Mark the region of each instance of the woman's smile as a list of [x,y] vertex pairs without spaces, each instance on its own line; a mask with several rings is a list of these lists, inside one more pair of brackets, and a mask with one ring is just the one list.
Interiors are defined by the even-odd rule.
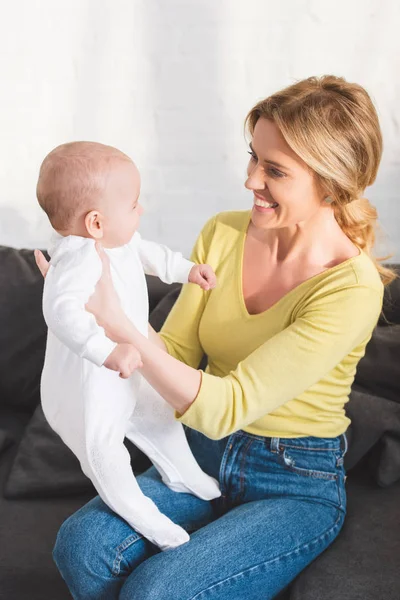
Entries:
[[266,201],[263,197],[259,195],[254,192],[254,209],[259,212],[264,213],[270,213],[274,211],[279,205],[275,202],[270,202]]

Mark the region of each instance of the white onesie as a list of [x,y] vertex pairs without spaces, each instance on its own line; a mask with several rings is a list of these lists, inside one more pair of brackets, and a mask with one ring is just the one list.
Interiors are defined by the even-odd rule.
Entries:
[[[45,281],[43,297],[43,312],[48,328],[45,362],[41,382],[41,399],[44,413],[50,425],[79,459],[83,472],[89,477],[103,501],[129,523],[131,527],[164,550],[188,541],[189,537],[186,531],[160,512],[152,500],[142,493],[130,466],[130,456],[123,442],[126,436],[148,456],[160,473],[165,484],[174,491],[190,493],[208,501],[221,495],[217,481],[201,470],[189,448],[182,425],[175,419],[173,409],[136,370],[128,380],[101,365],[116,346],[84,308],[102,274],[102,264],[93,240],[77,236],[62,237],[55,231],[49,251],[51,262]],[[141,333],[147,337],[149,308],[145,274],[156,275],[166,283],[187,282],[192,263],[164,246],[143,240],[137,231],[126,246],[105,250],[110,260],[112,280],[125,312]]]

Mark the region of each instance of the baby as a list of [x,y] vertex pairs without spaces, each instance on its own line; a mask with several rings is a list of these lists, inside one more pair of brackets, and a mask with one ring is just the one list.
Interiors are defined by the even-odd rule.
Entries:
[[191,493],[207,501],[220,496],[219,483],[200,469],[188,446],[182,425],[174,417],[174,411],[136,370],[142,365],[138,351],[131,344],[117,344],[109,339],[85,306],[102,274],[102,264],[94,244],[99,240],[109,257],[113,283],[125,312],[143,335],[148,336],[148,297],[145,274],[156,275],[166,283],[190,281],[210,290],[215,284],[215,275],[209,265],[196,265],[164,246],[143,240],[137,230],[142,209],[139,203],[140,177],[137,168],[130,158],[115,148],[92,142],[75,142],[56,147],[42,162],[37,187],[37,198],[55,230],[49,252],[52,261],[44,284],[43,311],[48,328],[45,362],[41,382],[41,401],[46,419],[79,459],[83,472],[90,478],[103,501],[141,534],[163,550],[175,547],[190,540],[187,532],[160,512],[152,500],[142,493],[130,466],[130,456],[123,443],[125,436],[146,453],[159,472],[165,484],[174,491]]

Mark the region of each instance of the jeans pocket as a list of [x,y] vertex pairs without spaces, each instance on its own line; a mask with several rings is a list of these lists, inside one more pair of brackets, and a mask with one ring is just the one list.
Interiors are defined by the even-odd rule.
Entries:
[[311,449],[299,448],[289,448],[285,447],[281,455],[285,469],[302,476],[318,479],[333,480],[337,480],[339,475],[339,469],[340,465],[341,453],[333,450],[321,451]]

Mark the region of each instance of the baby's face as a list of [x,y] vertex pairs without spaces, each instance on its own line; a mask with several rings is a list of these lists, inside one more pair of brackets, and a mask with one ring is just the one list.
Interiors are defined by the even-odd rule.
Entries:
[[118,247],[128,243],[137,229],[143,209],[139,203],[140,185],[140,175],[134,163],[127,161],[116,161],[107,176],[105,190],[104,190],[102,211],[104,216],[104,234],[101,240],[102,245],[109,248]]

